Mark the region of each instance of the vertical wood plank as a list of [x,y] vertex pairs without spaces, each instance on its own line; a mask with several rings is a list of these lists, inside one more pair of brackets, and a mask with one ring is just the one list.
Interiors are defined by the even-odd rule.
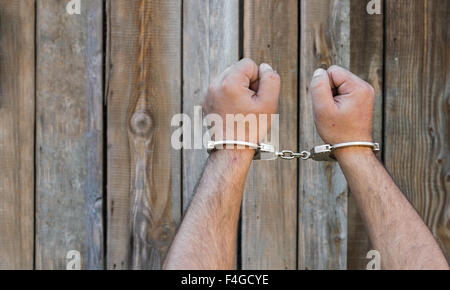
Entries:
[[73,249],[81,253],[81,269],[101,269],[103,265],[103,231],[102,218],[103,176],[102,159],[103,155],[102,74],[102,35],[103,31],[102,16],[102,0],[82,1],[81,15],[69,15],[66,11],[66,1],[37,0],[37,130],[36,143],[37,165],[36,238],[36,268],[41,269],[66,269],[66,254]]
[[34,71],[35,67],[34,55],[35,41],[35,5],[34,0],[0,0],[0,269],[33,269],[34,236],[33,231],[34,213],[34,151],[35,83]]
[[180,152],[171,149],[171,117],[181,111],[181,2],[177,0],[146,0],[118,1],[112,0],[107,2],[108,8],[108,55],[107,59],[108,143],[108,216],[107,261],[108,269],[159,269],[172,240],[181,211],[180,198]]
[[[248,176],[242,210],[242,269],[296,269],[297,188],[297,165],[295,161],[289,162],[282,160],[275,161],[261,161],[253,163]],[[280,147],[292,149],[297,149],[297,122],[298,52],[298,1],[292,0],[249,0],[244,2],[244,56],[252,58],[258,63],[265,62],[270,64],[280,75],[282,81],[279,108],[280,120]]]
[[[192,121],[197,120],[199,124],[191,123],[195,126],[201,126],[201,118],[194,119],[194,106],[201,106],[204,100],[210,82],[228,66],[238,61],[239,55],[239,0],[190,0],[183,3],[183,112],[189,116]],[[208,155],[205,150],[191,149],[183,149],[183,212],[187,209],[197,183],[201,176]],[[202,143],[202,131],[197,135],[192,134],[191,139],[194,147],[194,138]],[[198,111],[196,115],[201,116]]]
[[386,166],[401,189],[420,214],[439,242],[449,260],[450,257],[450,186],[450,156],[449,152],[450,136],[449,124],[450,78],[450,31],[448,27],[448,17],[450,13],[450,1],[401,0],[399,1],[386,1],[386,45],[385,72],[386,92],[385,159]]
[[[368,82],[374,87],[375,91],[374,119],[373,124],[373,136],[375,141],[382,143],[382,120],[383,114],[382,110],[383,78],[383,15],[369,15],[366,10],[367,2],[358,0],[350,0],[350,70],[355,74]],[[348,204],[348,216],[347,269],[365,269],[368,262],[366,258],[367,253],[371,248],[369,239],[352,194],[349,191]]]
[[[345,269],[347,252],[347,184],[337,162],[324,162],[304,161],[300,163],[299,186],[299,210],[298,265],[299,269]],[[309,149],[316,145],[324,143],[316,132],[313,118],[312,105],[309,87],[314,70],[320,67],[326,68],[334,64],[349,68],[350,62],[350,14],[350,1],[324,0],[319,1],[309,0],[302,0],[301,5],[301,12],[300,97],[300,148]]]

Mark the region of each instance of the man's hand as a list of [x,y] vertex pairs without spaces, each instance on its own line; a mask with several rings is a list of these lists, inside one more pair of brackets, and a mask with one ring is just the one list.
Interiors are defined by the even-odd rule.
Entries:
[[270,114],[275,114],[277,111],[280,86],[280,76],[267,64],[262,64],[258,67],[255,62],[250,59],[242,59],[242,60],[228,68],[213,81],[208,90],[203,109],[206,114],[217,114],[222,117],[224,128],[224,133],[223,138],[234,140],[239,137],[235,133],[235,126],[238,122],[245,126],[243,120],[226,125],[226,114],[232,114],[234,115],[241,114],[245,117],[253,114],[258,122],[260,114],[267,114],[269,122],[258,124],[259,128],[249,128],[253,132],[246,132],[245,140],[239,140],[242,141],[257,142],[262,139],[270,128]]
[[311,91],[315,121],[316,126],[319,134],[324,141],[332,145],[339,143],[357,141],[365,141],[372,142],[372,128],[374,97],[374,90],[372,86],[345,69],[337,66],[332,66],[326,71],[323,69],[318,69],[314,74],[311,84]]
[[[253,156],[253,150],[218,150],[210,155],[206,167],[195,194],[167,256],[164,266],[165,269],[233,269],[235,265],[236,238],[239,215],[245,181]],[[278,74],[267,64],[263,64],[258,67],[251,59],[244,59],[226,70],[211,84],[204,106],[204,111],[208,114],[218,114],[225,123],[227,114],[241,114],[245,117],[253,114],[258,118],[260,114],[274,114],[277,110],[280,81]],[[269,128],[269,124],[260,124],[260,134],[259,138],[263,138]],[[259,142],[258,136],[252,139],[238,141]],[[227,139],[239,138],[232,135],[225,135]],[[255,137],[258,132],[258,128],[249,128],[255,131]],[[229,132],[234,134],[234,125]]]
[[[349,147],[336,150],[334,153],[349,184],[373,246],[381,255],[381,264],[384,269],[448,269],[448,265],[442,252],[425,224],[369,148],[359,147]],[[311,86],[316,127],[323,140],[331,145],[342,142],[361,141],[372,141],[372,128],[374,91],[371,86],[348,71],[333,65],[328,71],[320,69],[315,72]]]

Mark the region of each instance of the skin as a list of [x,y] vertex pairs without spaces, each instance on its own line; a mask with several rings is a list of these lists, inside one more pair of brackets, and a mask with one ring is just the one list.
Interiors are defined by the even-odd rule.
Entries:
[[[390,176],[369,148],[359,147],[337,149],[334,153],[338,161],[354,195],[374,248],[380,252],[382,267],[386,269],[448,269],[448,265],[441,250],[423,221],[395,184]],[[252,149],[229,149],[219,150],[211,154],[196,192],[167,256],[163,268],[168,269],[233,269],[235,265],[236,238],[239,214],[246,177],[254,154]],[[351,73],[337,66],[332,66],[327,71],[320,69],[315,72],[311,84],[311,92],[316,127],[322,139],[329,144],[353,141],[372,141],[372,127],[374,96],[373,88],[367,83]],[[218,114],[223,117],[227,114],[274,114],[277,110],[280,82],[278,74],[265,64],[258,67],[252,60],[244,59],[228,69],[214,81],[209,90],[204,107],[205,112]],[[258,124],[263,130],[258,132],[267,132],[270,126],[266,124]],[[251,139],[252,134],[246,133],[247,141],[256,141]],[[224,134],[230,133],[230,129],[224,128]],[[258,140],[265,136],[258,135]]]
[[[418,214],[396,185],[386,170],[378,160],[370,148],[359,147],[336,149],[334,153],[356,200],[357,206],[362,217],[373,247],[380,252],[382,269],[449,269],[446,259],[431,233]],[[374,94],[374,89],[367,83],[348,71],[337,66],[332,66],[327,71],[320,69],[315,72],[311,84],[311,90],[316,128],[321,137],[326,143],[331,144],[354,141],[372,141],[372,129]]]
[[[236,241],[240,207],[246,178],[255,151],[248,149],[225,149],[212,152],[208,160],[204,172],[192,201],[180,226],[166,258],[163,268],[168,269],[233,269],[235,264]],[[280,86],[280,77],[269,65],[263,64],[258,67],[251,59],[244,59],[228,68],[210,84],[203,109],[206,114],[218,114],[226,121],[226,114],[255,114],[259,117],[260,113],[273,114],[277,111]],[[227,139],[234,140],[232,130],[238,124],[224,124],[224,135]],[[247,134],[246,141],[253,142],[257,141]],[[270,128],[270,124],[260,124],[266,131]]]

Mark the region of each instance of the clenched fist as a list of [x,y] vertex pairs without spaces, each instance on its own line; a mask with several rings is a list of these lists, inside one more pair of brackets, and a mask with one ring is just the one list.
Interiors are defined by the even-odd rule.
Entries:
[[365,141],[372,142],[372,128],[374,97],[374,90],[372,86],[352,73],[338,66],[332,66],[327,71],[323,69],[318,69],[314,74],[311,84],[311,91],[314,115],[316,127],[321,138],[327,143],[333,145],[339,143],[357,141]]
[[[270,128],[270,115],[277,112],[279,94],[280,90],[280,76],[267,64],[262,64],[258,67],[255,62],[250,59],[242,59],[242,60],[228,68],[213,81],[208,90],[203,109],[206,114],[217,114],[222,118],[224,127],[223,132],[223,139],[245,141],[257,143],[265,136]],[[245,135],[240,138],[237,134],[238,126],[244,126],[245,130]],[[260,114],[267,114],[267,118],[268,122],[259,122],[259,118]],[[248,121],[256,120],[257,128],[250,126]],[[235,121],[231,122],[227,122],[227,115],[230,117],[236,116]],[[239,115],[244,118],[238,118]]]

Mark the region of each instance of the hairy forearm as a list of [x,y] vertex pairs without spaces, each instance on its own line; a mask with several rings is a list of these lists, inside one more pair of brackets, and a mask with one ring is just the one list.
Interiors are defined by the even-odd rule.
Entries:
[[230,269],[234,268],[237,228],[245,180],[254,152],[250,150],[220,150],[211,154],[195,194],[167,256],[164,268],[169,269]]
[[354,150],[348,149],[336,151],[336,156],[349,184],[364,222],[368,231],[373,247],[381,253],[381,264],[384,269],[448,269],[448,265],[442,252],[432,235],[415,210],[402,193],[384,168],[369,149],[358,148]]

